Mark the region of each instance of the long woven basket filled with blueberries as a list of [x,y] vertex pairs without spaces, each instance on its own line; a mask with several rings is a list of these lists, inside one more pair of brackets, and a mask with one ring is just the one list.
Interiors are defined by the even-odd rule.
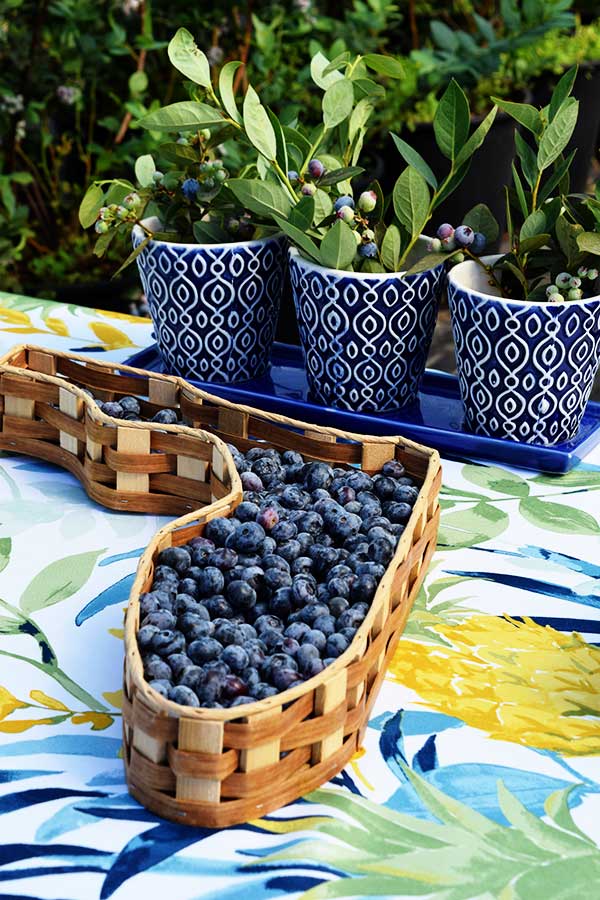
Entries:
[[307,424],[224,401],[174,378],[37,347],[21,346],[0,361],[1,447],[50,459],[69,468],[100,503],[130,510],[195,509],[158,531],[141,558],[126,614],[123,724],[126,772],[130,791],[145,806],[170,820],[219,828],[246,821],[280,807],[333,777],[358,749],[385,671],[434,551],[439,518],[440,461],[437,452],[397,437],[367,437]]

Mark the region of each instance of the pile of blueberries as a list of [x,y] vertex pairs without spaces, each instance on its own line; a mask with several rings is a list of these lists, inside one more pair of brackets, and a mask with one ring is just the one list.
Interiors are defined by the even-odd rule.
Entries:
[[243,705],[272,696],[318,674],[347,649],[367,613],[417,499],[418,489],[399,461],[388,461],[374,477],[356,468],[335,468],[323,462],[307,461],[297,452],[254,447],[245,454],[230,446],[245,494],[233,517],[211,519],[202,534],[183,546],[166,548],[158,554],[151,590],[140,597],[140,626],[137,636],[145,677],[152,688],[171,701],[191,707],[220,708]]
[[130,421],[148,421],[165,425],[183,424],[182,420],[178,417],[178,413],[173,409],[166,408],[159,410],[150,420],[146,417],[142,416],[140,403],[136,397],[132,396],[124,396],[118,400],[114,401],[103,401],[94,396],[90,391],[85,391],[91,395],[98,406],[105,414],[114,418]]

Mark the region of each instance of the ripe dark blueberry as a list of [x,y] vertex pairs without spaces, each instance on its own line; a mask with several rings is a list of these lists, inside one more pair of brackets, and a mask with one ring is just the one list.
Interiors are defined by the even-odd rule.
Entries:
[[285,472],[284,468],[280,465],[279,461],[275,459],[267,457],[262,457],[252,463],[252,470],[261,480],[266,488],[270,487],[274,483],[278,483],[283,480]]
[[165,425],[170,425],[177,424],[178,420],[177,411],[170,409],[159,410],[152,418],[151,421],[157,423]]
[[302,638],[302,644],[309,644],[313,646],[321,653],[324,651],[326,644],[326,635],[318,629],[313,628]]
[[316,591],[316,582],[313,576],[309,574],[301,574],[294,576],[291,589],[293,601],[296,607],[300,607],[310,602],[315,597]]
[[118,401],[120,405],[125,412],[133,413],[139,417],[141,411],[139,402],[137,398],[132,396],[124,396]]
[[296,656],[296,661],[300,672],[306,675],[312,660],[320,658],[319,650],[314,645],[307,643],[303,643],[299,649]]
[[154,625],[144,625],[137,631],[137,638],[138,646],[141,652],[151,647],[155,635],[158,634],[160,630],[158,626]]
[[277,509],[273,505],[267,506],[260,510],[255,520],[267,531],[271,531],[279,523],[279,514]]
[[307,464],[304,475],[304,485],[309,492],[317,489],[328,489],[332,482],[334,476],[331,466],[323,462],[312,462]]
[[269,609],[273,614],[283,620],[286,620],[294,608],[292,598],[290,587],[283,587],[276,590],[269,602]]
[[234,644],[230,644],[223,649],[220,659],[228,665],[233,672],[239,674],[249,665],[249,657],[245,650],[241,646]]
[[260,637],[262,632],[268,629],[274,629],[280,632],[283,630],[283,623],[280,618],[274,615],[269,614],[262,616],[255,621],[254,626]]
[[158,592],[150,592],[140,595],[139,607],[140,609],[140,618],[142,619],[150,613],[163,609],[171,609],[171,601],[169,595],[165,593],[163,599],[167,602],[162,602]]
[[307,511],[295,522],[299,532],[305,532],[314,535],[319,534],[323,528],[323,519],[319,514],[313,511]]
[[180,674],[178,678],[178,683],[191,689],[197,691],[205,676],[205,672],[203,668],[197,665],[189,664]]
[[349,206],[353,209],[355,206],[355,201],[351,196],[347,195],[342,195],[336,199],[334,205],[334,209],[336,212],[343,206]]
[[346,475],[345,483],[357,492],[362,491],[366,491],[373,492],[373,487],[374,487],[372,478],[367,474],[359,470],[356,470]]
[[247,621],[254,623],[260,616],[268,614],[270,610],[267,601],[259,600],[252,609],[244,611]]
[[207,562],[208,566],[213,566],[223,571],[231,570],[238,562],[237,554],[230,548],[224,547],[220,547],[211,552],[207,558]]
[[263,557],[262,562],[262,566],[265,571],[269,568],[276,568],[289,573],[290,571],[290,564],[280,556],[277,554],[269,554]]
[[300,464],[288,465],[285,466],[285,482],[289,484],[297,482],[301,479],[302,472],[304,468],[304,464]]
[[344,506],[348,503],[356,500],[356,493],[354,489],[346,485],[343,485],[337,489],[333,495],[335,499],[340,505]]
[[256,522],[253,521],[241,523],[227,539],[226,545],[243,554],[251,554],[256,553],[265,537],[265,530]]
[[241,632],[238,631],[238,626],[237,626],[229,620],[224,620],[215,626],[214,634],[214,638],[225,647],[232,644],[242,645],[244,642],[244,638]]
[[334,633],[336,629],[336,624],[335,617],[331,614],[327,615],[323,615],[317,616],[313,622],[313,630],[320,632],[327,636]]
[[394,479],[384,476],[378,476],[374,478],[374,494],[381,500],[385,500],[391,498],[397,485]]
[[334,578],[350,576],[353,574],[351,568],[345,564],[338,564],[332,568],[328,574],[328,582]]
[[279,543],[284,543],[295,538],[298,532],[296,524],[288,520],[284,520],[278,522],[271,532],[271,536]]
[[227,701],[233,701],[239,696],[246,695],[247,685],[238,677],[232,674],[224,676],[222,684],[222,689],[221,693],[223,698]]
[[391,521],[393,523],[403,524],[407,522],[412,512],[412,507],[409,503],[393,501],[384,505],[384,513]]
[[369,559],[374,562],[379,563],[387,567],[394,554],[394,546],[386,539],[378,539],[369,543]]
[[199,535],[192,538],[188,541],[187,547],[190,548],[190,552],[194,550],[203,549],[207,550],[209,552],[215,549],[215,543],[205,534],[203,535]]
[[329,609],[332,616],[336,618],[349,607],[349,602],[346,598],[340,597],[332,597],[327,603]]
[[257,598],[255,589],[248,582],[241,580],[237,580],[229,583],[226,590],[227,597],[232,605],[239,609],[251,609],[256,603]]
[[325,604],[321,603],[312,602],[303,607],[300,611],[300,621],[304,622],[312,626],[312,624],[317,617],[321,615],[325,615],[329,614],[329,609]]
[[350,627],[346,626],[348,627],[341,628],[338,633],[345,637],[349,643],[351,643],[357,631],[357,627]]
[[154,656],[144,662],[144,671],[145,677],[148,681],[155,680],[166,680],[170,682],[172,678],[172,672],[170,667],[167,662],[159,657]]
[[244,569],[253,566],[257,566],[261,564],[261,557],[259,553],[246,554],[240,553],[238,555],[238,565],[235,569],[236,573],[239,567],[241,579]]
[[309,161],[307,168],[310,175],[314,178],[319,178],[323,175],[325,171],[325,166],[319,159],[315,158]]
[[180,632],[169,629],[159,631],[153,638],[151,646],[153,651],[164,657],[171,655],[185,649],[185,638]]
[[378,584],[385,574],[385,567],[379,564],[372,562],[363,562],[358,565],[355,570],[356,574],[360,576],[363,575],[372,575],[376,582]]
[[182,685],[178,685],[171,688],[168,695],[168,699],[178,704],[193,707],[199,707],[200,705],[198,697],[191,688]]
[[193,599],[195,599],[197,595],[197,579],[200,577],[203,570],[199,567],[195,566],[191,566],[186,572],[185,577],[181,579],[178,584],[178,595],[188,595]]
[[204,672],[203,676],[196,689],[197,696],[199,697],[202,706],[208,706],[213,703],[217,702],[221,695],[225,675],[215,670]]
[[328,513],[335,512],[341,512],[343,508],[338,502],[332,499],[324,499],[316,502],[314,506],[315,511],[324,518]]
[[338,596],[346,598],[349,598],[353,575],[345,576],[331,578],[327,583],[329,592],[331,596]]
[[221,644],[213,638],[207,637],[192,642],[188,648],[188,655],[192,661],[198,665],[202,665],[205,663],[215,659],[221,654],[222,648]]
[[259,505],[245,500],[236,507],[236,517],[242,522],[255,521],[259,511]]
[[212,622],[208,621],[200,621],[188,628],[185,634],[187,641],[191,643],[204,637],[212,637],[214,633],[214,627]]
[[222,676],[230,673],[229,667],[226,663],[219,659],[216,659],[204,664],[203,669],[204,673],[212,672],[216,672]]
[[365,501],[362,506],[359,516],[365,522],[371,519],[382,515],[382,508],[380,502],[376,500],[374,501]]
[[102,404],[102,410],[105,414],[114,418],[123,418],[125,412],[119,403],[111,401],[107,401]]
[[255,473],[250,471],[246,472],[242,472],[240,476],[243,490],[245,491],[260,492],[264,490],[264,485],[262,481]]
[[455,229],[454,236],[457,246],[464,247],[470,246],[473,242],[475,233],[469,226],[461,225]]
[[269,555],[275,552],[277,548],[277,544],[275,540],[270,536],[266,536],[262,542],[258,551],[258,553],[261,557],[264,556]]
[[159,565],[155,567],[154,576],[154,582],[164,582],[165,587],[160,590],[166,590],[170,584],[171,585],[178,586],[180,576],[174,568],[166,565]]
[[326,584],[321,583],[317,585],[316,598],[319,602],[327,603],[331,596],[331,594]]
[[338,515],[329,526],[328,530],[331,536],[337,541],[342,542],[358,533],[362,525],[362,520],[354,514],[344,512]]
[[294,658],[301,644],[295,639],[288,636],[284,636],[275,648],[278,653],[283,653]]
[[397,479],[405,475],[405,469],[401,462],[397,460],[389,460],[384,463],[381,470],[383,475]]
[[245,705],[256,702],[256,699],[251,696],[246,695],[242,695],[237,697],[230,703],[230,707],[236,707]]
[[374,525],[367,530],[367,540],[371,542],[379,540],[387,540],[395,547],[395,538],[387,528],[381,525]]
[[142,622],[142,626],[152,625],[157,627],[160,630],[174,629],[176,625],[176,616],[172,613],[166,610],[161,610],[148,614]]
[[245,455],[247,461],[252,462],[261,458],[271,458],[280,461],[280,453],[275,449],[262,446],[256,446],[247,451]]
[[264,682],[261,682],[252,688],[251,689],[251,695],[257,700],[262,700],[280,693],[277,688]]
[[172,686],[169,681],[162,679],[154,679],[149,682],[149,687],[151,688],[164,697],[167,698],[170,690]]
[[292,450],[287,450],[283,452],[281,457],[282,461],[285,465],[304,465],[304,460],[300,453]]
[[336,623],[338,631],[347,627],[354,628],[358,628],[364,619],[366,614],[361,610],[351,607],[340,615],[337,620]]
[[313,571],[321,577],[338,562],[338,553],[333,547],[329,547],[321,544],[315,544],[309,550],[309,555],[313,560]]
[[315,536],[306,532],[301,532],[297,535],[296,539],[300,546],[300,552],[302,556],[306,556],[310,547],[315,543]]
[[346,504],[344,508],[346,512],[356,515],[360,513],[362,509],[362,505],[357,501],[353,501]]
[[281,639],[281,630],[277,630],[273,628],[264,628],[260,633],[260,639],[265,646],[267,651],[272,650],[275,648]]
[[264,573],[264,584],[270,591],[274,592],[284,588],[290,587],[292,583],[292,577],[290,573],[278,568],[267,568]]
[[284,634],[288,637],[300,642],[303,636],[310,630],[310,626],[303,622],[299,621],[286,626]]
[[484,250],[486,246],[487,240],[486,235],[480,232],[475,232],[473,238],[470,248],[471,252],[477,255],[481,254]]
[[241,580],[247,583],[256,591],[258,591],[264,580],[265,572],[258,564],[244,567],[240,580]]
[[265,658],[265,645],[258,639],[251,639],[246,642],[244,646],[249,658],[250,665],[256,668],[260,667]]
[[206,537],[217,546],[224,546],[228,536],[234,532],[235,526],[231,520],[223,517],[219,517],[211,520],[207,524],[205,530]]
[[297,671],[289,668],[277,668],[272,675],[272,681],[275,687],[280,691],[284,691],[302,682],[302,680]]
[[326,647],[326,652],[328,657],[338,657],[349,647],[349,641],[344,636],[338,633],[335,633],[327,638]]
[[242,679],[249,689],[256,687],[256,685],[260,683],[261,678],[259,672],[257,668],[252,666],[247,666],[241,674]]
[[322,659],[318,657],[314,657],[309,660],[307,664],[303,670],[303,674],[307,679],[317,675],[321,673],[325,667],[325,665]]
[[179,680],[182,673],[186,668],[192,665],[192,662],[185,652],[178,652],[170,655],[166,660],[170,667],[176,680]]
[[322,488],[317,488],[311,492],[311,498],[315,503],[321,500],[326,500],[330,499],[331,495],[329,490]]
[[278,555],[289,563],[290,563],[300,555],[301,551],[300,543],[296,540],[289,540],[279,545],[278,550]]
[[409,485],[401,484],[397,483],[392,499],[395,501],[408,503],[412,505],[416,502],[419,492],[417,488]]
[[198,592],[199,596],[206,597],[222,593],[224,586],[224,577],[220,569],[212,566],[208,566],[202,572],[197,582]]
[[237,626],[239,632],[242,636],[244,642],[251,640],[257,639],[257,632],[255,628],[250,623],[244,622]]
[[362,601],[369,603],[374,597],[377,587],[378,582],[371,574],[364,574],[357,577],[354,581],[351,587],[350,597],[353,602]]
[[310,573],[313,565],[313,560],[309,557],[298,557],[292,562],[291,569],[292,575],[305,574]]

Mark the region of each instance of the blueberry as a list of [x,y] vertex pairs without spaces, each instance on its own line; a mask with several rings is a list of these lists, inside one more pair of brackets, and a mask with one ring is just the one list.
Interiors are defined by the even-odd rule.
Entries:
[[191,564],[192,560],[188,551],[181,547],[169,547],[161,551],[157,557],[157,563],[160,567],[163,565],[173,569],[178,573],[183,573]]
[[235,644],[230,644],[224,648],[221,654],[221,660],[227,664],[234,673],[239,674],[249,665],[249,657],[244,648]]
[[290,573],[279,568],[267,568],[264,573],[264,584],[270,591],[275,592],[281,589],[289,587],[292,585],[292,577]]
[[293,170],[289,170],[287,173],[287,177],[291,184],[294,184],[298,182],[299,178],[299,174],[297,171]]
[[161,610],[148,614],[142,622],[142,626],[146,626],[150,625],[155,626],[160,630],[174,629],[176,625],[176,616],[172,613],[166,610]]
[[247,451],[245,455],[246,459],[251,463],[260,458],[270,458],[280,461],[280,454],[273,448],[265,447],[264,445],[254,447]]
[[271,531],[279,523],[279,514],[277,510],[274,506],[266,506],[260,510],[255,520],[267,531]]
[[309,644],[315,647],[321,653],[324,651],[327,639],[325,634],[321,631],[313,627],[302,639],[302,644]]
[[336,618],[349,607],[349,602],[346,598],[342,597],[332,597],[327,603],[329,609],[332,616]]
[[185,652],[177,652],[167,657],[167,661],[174,675],[175,679],[179,680],[180,677],[184,670],[193,664]]
[[213,566],[207,566],[201,573],[197,582],[198,594],[202,597],[206,597],[222,593],[225,583],[223,573],[217,568]]
[[331,614],[325,614],[316,617],[312,624],[313,624],[313,629],[327,636],[334,633],[336,629],[336,624],[334,616]]
[[200,665],[215,659],[221,654],[222,648],[221,644],[213,638],[207,637],[192,642],[188,648],[188,655],[193,662]]
[[166,657],[173,653],[177,653],[185,648],[185,638],[180,632],[169,629],[159,631],[153,638],[151,646],[153,651],[157,653],[161,656]]
[[304,475],[304,486],[309,492],[317,489],[327,489],[331,485],[333,478],[333,472],[331,466],[323,462],[312,462],[307,464]]
[[284,470],[278,460],[267,457],[263,457],[252,463],[252,470],[261,480],[266,488],[272,484],[282,482],[284,475]]
[[383,500],[391,498],[396,487],[396,481],[390,477],[381,475],[374,478],[374,494],[381,500]]
[[250,472],[242,472],[240,476],[243,490],[246,491],[260,492],[264,490],[264,485],[261,479],[253,472],[249,471]]
[[237,644],[241,646],[244,642],[244,638],[242,633],[238,631],[238,627],[229,620],[224,620],[215,627],[214,638],[225,647],[232,644]]
[[301,644],[295,639],[285,635],[276,646],[276,650],[278,654],[284,654],[294,658]]
[[380,540],[385,540],[389,541],[393,548],[395,545],[395,537],[384,527],[379,525],[375,525],[370,527],[367,533],[367,538],[369,542]]
[[161,592],[148,592],[140,595],[139,605],[140,611],[140,617],[143,618],[151,612],[157,611],[160,609],[171,609],[171,600],[168,594],[164,593],[164,596],[161,596]]
[[275,687],[264,682],[260,682],[260,683],[251,688],[251,695],[257,700],[262,700],[280,693]]
[[277,568],[288,573],[290,572],[290,563],[277,554],[269,554],[262,558],[262,565],[263,569]]
[[412,512],[412,507],[408,503],[392,501],[392,502],[385,504],[383,511],[392,523],[404,523],[408,521]]
[[338,631],[347,627],[358,628],[364,619],[365,618],[365,614],[362,609],[356,609],[352,607],[340,614],[337,620],[336,624]]
[[307,168],[310,175],[314,178],[319,178],[323,175],[325,171],[325,167],[321,161],[315,158],[309,161]]
[[250,624],[245,621],[237,626],[239,632],[242,636],[244,642],[251,640],[257,639],[257,632],[255,628]]
[[292,562],[291,569],[292,575],[305,574],[310,574],[313,564],[313,560],[309,557],[305,556],[303,557],[298,557]]
[[325,546],[320,544],[315,544],[309,550],[309,554],[313,561],[313,571],[320,575],[324,575],[329,569],[337,563],[338,559],[338,552],[332,547]]
[[339,596],[345,598],[349,598],[352,581],[353,580],[352,576],[333,577],[326,583],[331,596]]
[[148,681],[155,680],[166,680],[170,682],[172,678],[172,672],[170,667],[166,661],[161,659],[158,657],[154,657],[144,662],[144,672],[145,676]]
[[287,465],[304,465],[304,460],[300,453],[296,451],[291,450],[287,450],[283,452],[281,458],[283,463]]
[[328,582],[335,578],[344,577],[352,575],[352,571],[350,567],[344,564],[338,564],[332,568],[328,574]]
[[359,515],[362,510],[362,505],[357,501],[352,501],[347,503],[344,508],[347,513]]
[[310,626],[304,622],[298,621],[287,626],[284,632],[286,636],[294,639],[297,641],[301,641],[302,637],[310,630]]
[[365,601],[369,604],[376,592],[378,582],[371,574],[364,574],[357,577],[351,586],[350,597],[353,602],[360,601]]
[[199,707],[200,705],[198,697],[191,688],[182,685],[178,685],[171,688],[168,695],[168,699],[178,704],[193,707]]
[[307,674],[311,661],[320,658],[320,654],[316,647],[311,644],[306,643],[301,645],[296,656],[296,659],[300,673]]
[[310,602],[314,597],[316,593],[316,583],[313,576],[305,574],[294,576],[291,589],[293,602],[296,607],[301,607]]
[[222,684],[222,697],[227,701],[233,701],[239,696],[245,695],[247,690],[246,684],[238,677],[235,675],[231,674],[224,676]]
[[419,493],[418,488],[403,484],[397,484],[392,499],[395,501],[408,503],[412,505],[416,502]]
[[358,253],[360,257],[367,258],[376,258],[378,251],[377,244],[372,241],[368,242],[360,245],[358,249]]
[[349,206],[354,209],[355,205],[355,201],[351,196],[347,195],[339,196],[334,203],[334,209],[336,212],[343,206]]
[[172,409],[164,409],[159,411],[152,417],[151,421],[157,423],[165,425],[173,425],[178,423],[178,417],[176,411]]
[[449,239],[453,237],[455,232],[453,226],[447,223],[444,223],[437,228],[436,235],[440,240],[445,240]]
[[265,646],[267,650],[272,650],[277,646],[281,639],[281,630],[277,630],[273,628],[264,628],[260,633],[260,639]]
[[260,617],[255,621],[254,626],[260,636],[262,632],[268,629],[276,630],[279,632],[283,632],[283,623],[281,619],[274,615],[269,614]]
[[102,404],[102,410],[105,414],[114,418],[123,418],[125,412],[119,403],[111,401],[107,401]]
[[214,595],[213,596],[203,599],[202,603],[206,608],[211,618],[214,619],[219,617],[230,618],[233,616],[233,610],[230,604],[223,595]]
[[167,698],[170,690],[172,686],[169,681],[162,679],[154,679],[149,682],[149,687],[151,688],[164,697]]
[[313,602],[303,607],[300,611],[300,621],[304,622],[312,626],[312,624],[317,617],[321,615],[325,615],[329,614],[329,609],[325,604]]
[[465,247],[470,246],[473,242],[475,233],[474,233],[473,229],[466,225],[462,225],[455,229],[454,236],[455,240],[458,246]]
[[372,492],[374,487],[372,478],[365,472],[359,470],[355,470],[345,475],[345,483],[357,492],[362,491],[367,491]]
[[277,548],[277,544],[275,540],[271,537],[267,535],[262,542],[258,551],[258,554],[261,556],[269,555],[275,552]]
[[301,552],[301,544],[296,540],[289,540],[279,545],[278,554],[285,560],[290,563],[299,556]]
[[279,521],[271,531],[271,536],[279,543],[283,543],[296,538],[298,531],[296,524],[290,521],[283,520],[285,521]]
[[338,633],[342,635],[347,639],[349,643],[351,643],[357,631],[357,627],[345,627],[340,629]]
[[251,554],[257,551],[265,537],[265,530],[256,522],[253,521],[241,523],[227,539],[226,545],[240,553]]
[[344,512],[337,515],[328,527],[328,531],[335,540],[342,542],[348,538],[357,535],[362,525],[362,520],[357,515]]
[[273,614],[283,620],[287,619],[291,612],[292,612],[293,606],[291,591],[289,587],[282,587],[275,592],[269,603],[269,609]]
[[394,554],[394,546],[386,538],[379,538],[369,543],[369,557],[371,561],[387,566],[391,560]]
[[205,530],[206,537],[218,546],[224,546],[227,538],[235,532],[235,526],[230,519],[221,517],[210,520],[207,524]]
[[256,702],[255,698],[251,696],[246,695],[237,696],[230,704],[230,707],[236,707]]
[[207,562],[208,566],[213,566],[224,572],[233,569],[238,561],[237,554],[231,548],[223,547],[219,547],[210,553],[207,558]]
[[[202,575],[202,568],[195,566],[191,566],[186,572],[186,576],[178,582],[178,592],[177,596],[186,596],[193,600],[197,598],[198,591],[197,584],[197,579]],[[189,573],[192,573],[191,577]]]
[[261,665],[265,658],[265,645],[258,639],[251,639],[246,642],[244,646],[249,658],[249,664],[253,667],[257,668]]
[[197,665],[191,664],[182,670],[178,678],[178,683],[191,689],[196,691],[204,679],[205,675],[205,672],[203,668]]
[[350,206],[344,205],[339,208],[336,212],[336,216],[343,221],[348,224],[353,223],[355,216],[355,211]]
[[299,485],[286,485],[281,495],[281,502],[284,507],[288,509],[306,509],[311,499],[309,494],[301,489]]
[[300,546],[300,550],[301,554],[305,556],[308,552],[309,548],[315,543],[315,536],[306,532],[300,532],[297,536],[296,540],[297,540]]
[[332,657],[336,658],[342,654],[349,646],[349,641],[342,635],[338,633],[328,636],[326,643],[326,649],[327,657]]
[[471,252],[477,255],[481,254],[485,249],[487,241],[486,237],[483,233],[479,232],[475,232],[470,247]]
[[239,577],[242,577],[244,569],[254,566],[260,565],[261,561],[261,556],[259,552],[255,553],[249,554],[238,553],[238,564],[232,572],[240,572]]
[[139,402],[137,398],[132,396],[124,396],[118,401],[120,405],[124,412],[128,413],[132,413],[137,416],[141,415],[140,414],[140,406]]
[[325,665],[322,659],[318,657],[314,657],[309,660],[303,671],[304,676],[308,679],[321,673],[325,667]]
[[255,589],[246,581],[240,579],[229,583],[226,590],[227,596],[232,605],[239,609],[251,609],[256,603],[257,597]]
[[183,181],[181,188],[182,192],[187,200],[194,201],[200,188],[200,184],[196,178],[188,178]]
[[255,521],[260,510],[258,505],[252,502],[246,501],[242,501],[236,508],[236,517],[242,522]]
[[315,535],[321,532],[323,528],[323,519],[319,514],[313,511],[308,511],[299,517],[295,524],[299,532]]
[[203,676],[196,689],[197,696],[204,707],[210,704],[217,702],[220,697],[223,688],[224,680],[227,675],[215,670],[204,671]]
[[255,687],[259,684],[261,680],[260,675],[258,669],[252,666],[247,666],[241,674],[241,677],[244,682],[249,690]]
[[376,582],[378,584],[385,574],[385,567],[381,565],[370,561],[368,562],[361,563],[356,567],[355,571],[357,575],[372,575]]
[[144,625],[137,631],[137,638],[138,646],[141,652],[151,647],[155,635],[158,634],[160,630],[158,626],[154,625]]
[[278,668],[273,672],[272,679],[274,686],[281,692],[303,682],[297,671],[289,668]]

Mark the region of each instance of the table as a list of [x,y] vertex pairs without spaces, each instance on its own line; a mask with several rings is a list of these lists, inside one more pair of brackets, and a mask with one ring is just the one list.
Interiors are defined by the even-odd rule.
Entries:
[[[142,809],[127,793],[120,756],[120,720],[123,610],[139,554],[165,518],[109,512],[92,503],[72,475],[37,460],[4,454],[0,457],[0,815],[1,819],[0,900],[19,897],[88,900],[165,895],[174,900],[427,896],[439,900],[482,898],[580,898],[600,893],[600,580],[600,448],[581,467],[560,478],[461,461],[445,461],[440,545],[380,694],[362,748],[341,775],[312,795],[262,820],[218,832],[171,824]],[[23,340],[121,361],[152,340],[148,321],[0,293],[0,352]]]

